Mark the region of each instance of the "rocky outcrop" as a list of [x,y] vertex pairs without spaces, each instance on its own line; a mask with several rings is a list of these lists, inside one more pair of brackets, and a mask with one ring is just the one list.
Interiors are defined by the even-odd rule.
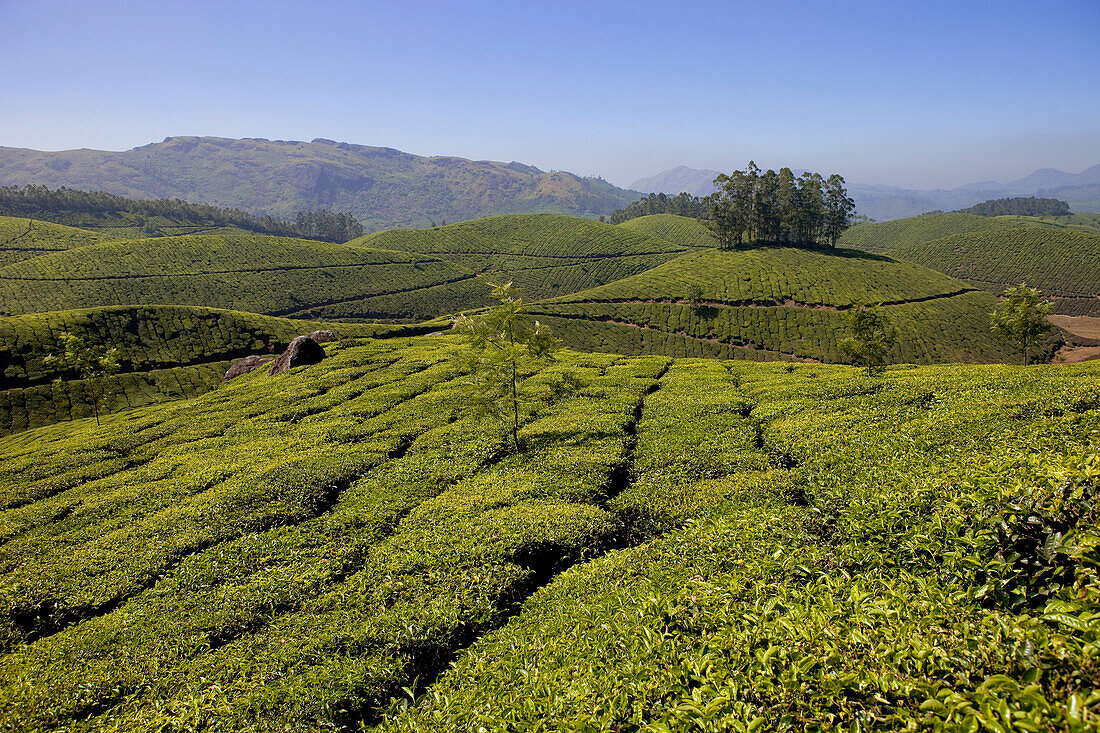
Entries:
[[294,367],[319,363],[326,357],[326,353],[322,346],[309,336],[298,336],[291,342],[283,353],[272,362],[268,372],[268,376],[274,376]]
[[335,341],[337,338],[333,331],[329,330],[318,330],[310,333],[308,337],[319,344]]
[[253,371],[271,361],[276,357],[268,355],[251,355],[234,361],[223,377],[223,383],[243,374]]

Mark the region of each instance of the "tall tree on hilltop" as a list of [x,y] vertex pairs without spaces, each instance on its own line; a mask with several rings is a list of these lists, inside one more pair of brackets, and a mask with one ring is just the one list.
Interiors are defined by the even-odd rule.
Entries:
[[800,241],[811,242],[817,242],[824,225],[825,211],[824,180],[820,174],[808,172],[799,177],[799,191],[802,208],[798,217],[803,230]]
[[825,192],[825,234],[831,247],[835,247],[837,240],[851,226],[851,215],[855,208],[854,201],[847,196],[844,178],[838,174],[832,174],[827,181]]
[[799,226],[798,213],[801,202],[793,173],[789,167],[780,168],[777,178],[776,205],[778,217],[777,221],[778,227],[784,241],[799,241],[798,232]]
[[790,168],[783,168],[777,173],[771,169],[763,172],[751,160],[745,170],[717,176],[713,183],[720,190],[707,198],[710,217],[708,224],[723,249],[736,248],[744,241],[807,244],[824,241],[833,246],[841,235],[850,225],[854,202],[847,195],[843,178],[835,173],[826,181],[817,173],[805,173],[796,180]]

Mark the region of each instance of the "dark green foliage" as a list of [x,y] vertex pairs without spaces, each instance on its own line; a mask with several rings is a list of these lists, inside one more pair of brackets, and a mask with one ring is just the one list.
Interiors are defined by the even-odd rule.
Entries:
[[66,188],[51,190],[44,186],[29,184],[20,188],[12,186],[0,186],[0,215],[41,220],[82,228],[104,230],[110,235],[133,238],[201,233],[212,229],[233,228],[265,234],[316,239],[333,242],[344,242],[362,235],[363,226],[348,214],[324,210],[298,212],[293,221],[280,221],[269,216],[260,217],[241,210],[185,202],[179,199],[129,199],[99,191],[84,191]]
[[1069,204],[1065,201],[1051,198],[1039,198],[1033,197],[1013,197],[986,201],[967,208],[958,210],[958,213],[972,214],[982,216],[1018,215],[1043,217],[1048,216],[1066,216],[1071,213]]
[[291,236],[296,236],[334,242],[345,242],[363,235],[364,231],[362,224],[346,213],[326,210],[321,210],[310,212],[298,212],[293,223]]
[[777,173],[772,170],[762,172],[751,160],[746,170],[720,175],[713,182],[720,190],[707,198],[710,208],[708,226],[723,249],[737,248],[743,243],[791,243],[812,245],[822,243],[834,247],[842,233],[850,226],[854,203],[847,195],[843,177],[835,173],[826,180],[819,174],[806,172],[796,180],[790,168],[783,168]]
[[1025,366],[1029,365],[1029,357],[1041,347],[1042,339],[1053,329],[1047,320],[1050,310],[1050,304],[1040,299],[1040,294],[1037,289],[1028,287],[1026,283],[1022,283],[1016,287],[1004,291],[1003,295],[1005,299],[991,315],[991,325],[993,332],[1008,340],[1019,349]]
[[661,214],[667,214],[698,219],[707,219],[710,215],[710,205],[705,199],[683,192],[674,197],[663,193],[652,193],[632,203],[627,207],[614,211],[610,217],[610,224],[619,224],[640,217]]
[[852,363],[866,367],[868,376],[881,374],[887,363],[888,354],[898,342],[898,331],[881,306],[866,306],[857,302],[847,311],[846,320],[851,331],[851,336],[841,340],[838,345],[841,351],[851,359]]

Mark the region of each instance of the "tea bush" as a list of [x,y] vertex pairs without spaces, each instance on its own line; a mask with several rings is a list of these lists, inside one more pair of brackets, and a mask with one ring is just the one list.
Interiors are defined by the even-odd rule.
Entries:
[[874,380],[847,366],[770,364],[564,352],[548,366],[527,371],[520,453],[504,450],[507,435],[461,411],[466,383],[451,336],[340,341],[326,361],[272,378],[255,372],[199,397],[107,416],[99,432],[85,419],[0,438],[0,723],[10,730],[596,730],[1091,730],[1100,721],[1096,485],[1100,478],[1100,372],[1096,366],[894,366]]

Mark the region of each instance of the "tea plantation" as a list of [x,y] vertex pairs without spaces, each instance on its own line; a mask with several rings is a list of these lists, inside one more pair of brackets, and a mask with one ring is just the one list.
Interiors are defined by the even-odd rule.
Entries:
[[460,309],[486,289],[473,281],[473,273],[435,257],[263,235],[242,233],[175,237],[104,243],[45,255],[0,267],[0,301],[11,314],[113,305],[158,304],[207,306],[291,317],[420,320]]
[[0,267],[15,262],[43,255],[52,252],[93,245],[103,241],[101,236],[96,233],[57,224],[29,219],[0,216]]
[[513,281],[529,301],[572,293],[642,272],[667,261],[688,250],[691,245],[623,227],[555,214],[527,214],[490,217],[425,230],[399,229],[367,235],[350,243],[379,249],[403,251],[439,257],[500,282]]
[[902,335],[891,359],[917,363],[960,361],[1004,361],[1011,354],[989,331],[989,313],[996,306],[995,298],[967,284],[925,268],[852,249],[810,250],[791,247],[761,247],[732,251],[706,249],[690,253],[639,275],[575,294],[536,304],[532,309],[572,347],[626,353],[662,353],[674,356],[708,356],[752,360],[803,359],[834,362],[843,360],[836,344],[846,330],[845,311],[855,302],[882,303]]
[[996,295],[1024,281],[1051,298],[1054,312],[1069,315],[1100,316],[1100,230],[1096,214],[1075,214],[1063,217],[1037,217],[1015,216],[986,217],[952,212],[853,227],[841,239],[842,243],[922,265],[963,280]]
[[652,238],[661,239],[680,246],[696,248],[701,247],[717,247],[718,243],[704,223],[698,219],[670,214],[655,214],[631,219],[617,226],[644,234]]
[[861,223],[851,228],[842,235],[839,243],[870,251],[891,254],[905,248],[953,235],[977,232],[1000,231],[1017,227],[1030,227],[1049,232],[1066,231],[1078,231],[1091,234],[1100,234],[1100,215],[1093,213],[1075,213],[1068,216],[1048,217],[1020,216],[1012,215],[989,217],[957,212],[937,214],[931,214],[877,223]]
[[91,402],[84,397],[85,386],[68,371],[44,366],[43,359],[58,352],[62,332],[70,332],[88,343],[106,343],[119,350],[120,373],[112,377],[104,406],[114,410],[194,395],[217,386],[231,361],[251,354],[280,353],[294,337],[318,328],[328,328],[343,336],[375,336],[406,331],[408,327],[380,324],[340,324],[312,323],[239,312],[180,306],[143,306],[62,311],[0,318],[0,434],[92,414]]
[[918,245],[899,247],[891,256],[925,265],[967,281],[996,294],[1025,281],[1051,299],[1054,312],[1070,315],[1100,316],[1100,235],[1068,230],[1046,230],[1033,227],[1016,227],[980,233],[958,234]]
[[198,397],[89,420],[47,426],[0,438],[0,718],[4,730],[824,730],[1091,730],[1100,722],[1098,519],[1094,496],[1100,473],[1100,370],[1095,365],[894,367],[875,380],[850,367],[561,352],[555,362],[521,373],[523,452],[511,453],[503,428],[462,411],[467,384],[450,335],[331,343],[326,361],[272,378],[257,371]]

